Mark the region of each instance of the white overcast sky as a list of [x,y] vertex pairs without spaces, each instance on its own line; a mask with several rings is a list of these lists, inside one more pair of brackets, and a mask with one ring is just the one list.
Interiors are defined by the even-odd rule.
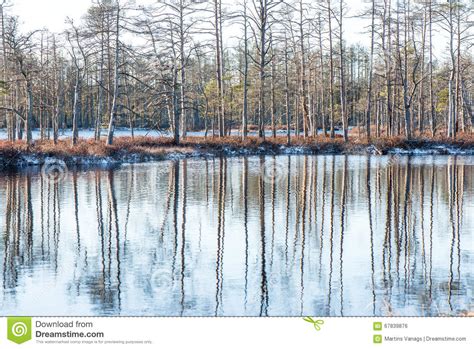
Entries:
[[[29,30],[47,28],[53,32],[61,32],[66,28],[65,21],[66,17],[73,18],[76,22],[85,14],[92,1],[90,0],[10,0],[13,5],[11,12],[19,16],[24,30]],[[352,18],[346,19],[344,33],[346,40],[351,44],[357,44],[368,45],[370,38],[368,34],[364,34],[365,28],[369,23],[365,20],[353,18],[365,8],[369,6],[368,1],[360,0],[345,0],[348,10],[347,16]],[[445,41],[442,34],[438,34],[443,45],[436,45],[435,50],[443,56]],[[151,0],[136,0],[137,4],[153,1]],[[224,0],[224,3],[231,4],[236,3],[236,1],[230,0]],[[227,36],[232,34],[227,29]]]
[[[24,30],[29,30],[47,28],[54,32],[59,32],[66,28],[65,21],[66,17],[71,17],[77,22],[92,4],[92,0],[10,0],[13,5],[12,12],[20,17]],[[363,30],[361,21],[357,21],[358,30],[354,30],[353,19],[346,22],[346,34],[351,42],[357,42],[361,40],[359,32]],[[357,13],[363,5],[367,6],[362,0],[345,0],[349,9],[349,15],[353,15]],[[135,0],[138,4],[151,1],[149,0]],[[235,2],[231,0],[224,0],[224,3],[230,4]]]

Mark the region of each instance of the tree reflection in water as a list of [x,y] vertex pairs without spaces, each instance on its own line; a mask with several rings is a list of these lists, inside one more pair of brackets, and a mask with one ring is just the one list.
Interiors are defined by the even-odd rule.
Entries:
[[362,315],[456,315],[472,309],[473,268],[474,198],[472,159],[457,157],[373,157],[367,156],[264,156],[260,157],[181,161],[125,166],[116,170],[72,171],[58,184],[33,171],[2,175],[0,182],[1,259],[3,276],[0,303],[3,314],[68,315],[202,315],[213,316],[247,315],[256,316],[300,315],[337,316]]

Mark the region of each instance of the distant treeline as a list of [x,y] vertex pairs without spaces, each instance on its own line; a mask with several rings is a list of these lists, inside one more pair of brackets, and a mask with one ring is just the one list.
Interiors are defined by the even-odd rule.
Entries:
[[[312,137],[320,130],[328,137],[336,137],[335,129],[341,129],[344,139],[348,140],[350,127],[357,127],[359,136],[368,137],[403,136],[409,139],[418,135],[456,137],[457,133],[471,132],[474,119],[472,105],[474,88],[472,4],[468,1],[419,1],[401,0],[367,1],[361,15],[367,24],[368,48],[350,44],[345,40],[348,32],[364,30],[346,26],[348,17],[347,5],[343,1],[263,0],[241,0],[228,5],[220,0],[164,0],[145,6],[123,0],[95,0],[79,23],[67,18],[67,30],[61,33],[52,33],[46,30],[24,32],[20,27],[20,19],[11,15],[10,1],[4,0],[0,5],[1,27],[0,126],[8,129],[8,140],[23,139],[32,142],[31,130],[39,127],[41,138],[57,141],[60,128],[73,129],[72,143],[76,145],[81,129],[95,128],[95,139],[100,140],[102,127],[108,127],[106,144],[112,144],[114,127],[119,126],[171,130],[177,143],[191,130],[205,130],[205,134],[221,137],[229,134],[231,129],[239,129],[243,139],[251,129],[263,138],[267,129],[275,138],[277,129],[294,130],[299,137]],[[443,37],[447,38],[445,54],[436,56]]]

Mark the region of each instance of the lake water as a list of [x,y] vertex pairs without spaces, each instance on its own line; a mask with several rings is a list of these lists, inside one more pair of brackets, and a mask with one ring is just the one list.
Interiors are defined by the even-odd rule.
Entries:
[[262,157],[184,160],[123,166],[113,170],[67,171],[58,176],[42,171],[0,175],[0,264],[1,270],[0,315],[143,315],[166,316],[422,316],[455,315],[474,310],[474,157],[424,156],[420,157],[316,156]]

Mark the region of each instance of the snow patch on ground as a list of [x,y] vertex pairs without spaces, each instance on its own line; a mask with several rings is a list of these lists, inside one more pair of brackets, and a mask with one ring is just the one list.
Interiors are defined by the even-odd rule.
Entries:
[[[173,137],[173,134],[167,130],[157,130],[138,128],[134,130],[134,136],[164,137]],[[129,137],[132,135],[130,129],[124,128],[116,128],[114,132],[114,137]],[[79,130],[79,138],[87,139],[91,139],[95,137],[95,130],[92,129]],[[59,130],[59,139],[65,139],[72,138],[72,129]],[[205,137],[205,131],[191,131],[186,134],[187,137]],[[40,139],[40,131],[37,129],[32,130],[32,136],[34,140]],[[0,140],[7,140],[7,134],[6,129],[0,129]],[[231,130],[231,136],[241,136],[241,130]],[[277,136],[287,136],[287,131],[285,130],[277,130]],[[273,134],[271,130],[265,130],[265,137],[271,137]],[[258,136],[258,131],[249,131],[248,136]],[[102,138],[107,134],[107,130],[103,129],[101,133]],[[335,134],[342,135],[342,131],[336,130]],[[212,132],[208,132],[206,136],[210,137],[212,136]],[[318,134],[323,134],[322,130],[318,130]],[[293,130],[290,135],[295,135],[295,131]],[[49,135],[52,139],[52,130]]]
[[429,148],[419,149],[410,149],[394,148],[388,151],[388,154],[397,155],[414,155],[418,156],[429,155],[474,155],[474,148],[467,149],[463,149],[456,147],[445,145],[436,145]]
[[283,153],[289,155],[302,155],[307,154],[311,152],[311,150],[305,147],[300,146],[292,147],[291,146],[289,147],[284,146],[280,149],[283,150]]
[[389,149],[383,152],[376,145],[364,146],[356,146],[346,149],[335,146],[324,147],[320,148],[316,145],[311,147],[295,145],[284,145],[268,147],[262,145],[256,148],[248,147],[225,146],[215,149],[203,147],[191,150],[187,148],[182,150],[178,149],[168,153],[148,154],[121,152],[113,156],[92,156],[50,157],[40,154],[19,154],[15,157],[7,159],[0,157],[0,169],[7,167],[16,168],[32,166],[40,166],[52,162],[63,161],[69,166],[102,167],[119,166],[123,164],[141,163],[164,160],[179,160],[187,158],[211,158],[223,156],[232,157],[240,156],[267,155],[361,155],[365,154],[378,155],[387,154],[395,157],[403,156],[457,155],[466,157],[469,163],[473,163],[474,147],[468,148],[462,148],[450,145],[435,144],[424,148],[414,148],[410,149],[396,148]]
[[38,158],[37,156],[33,155],[21,155],[16,161],[20,163],[22,163],[26,166],[35,166],[43,164],[43,161]]

